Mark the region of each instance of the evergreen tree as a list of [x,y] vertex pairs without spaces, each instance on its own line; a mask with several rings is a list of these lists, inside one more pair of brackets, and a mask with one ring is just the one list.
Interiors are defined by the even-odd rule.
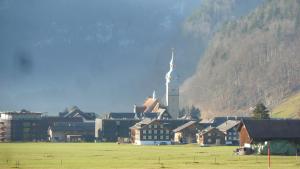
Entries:
[[258,103],[253,111],[253,118],[256,119],[270,119],[269,112],[269,111],[266,106],[262,103]]
[[189,106],[182,108],[179,112],[179,116],[180,118],[195,119],[200,119],[201,113],[200,109],[196,107],[193,104],[191,107],[187,107]]

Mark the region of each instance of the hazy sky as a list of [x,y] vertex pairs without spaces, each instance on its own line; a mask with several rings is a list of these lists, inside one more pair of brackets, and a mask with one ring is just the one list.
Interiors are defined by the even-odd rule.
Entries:
[[22,108],[34,111],[56,113],[71,105],[76,105],[85,111],[93,111],[97,113],[112,111],[132,111],[134,103],[141,104],[147,96],[151,95],[153,90],[157,90],[158,96],[163,97],[165,91],[164,76],[167,71],[172,47],[176,48],[176,55],[178,62],[178,71],[183,79],[192,73],[195,64],[190,63],[187,53],[181,46],[187,45],[187,41],[184,37],[181,28],[184,20],[199,3],[199,0],[78,0],[50,0],[46,1],[36,0],[0,0],[0,110],[18,110]]

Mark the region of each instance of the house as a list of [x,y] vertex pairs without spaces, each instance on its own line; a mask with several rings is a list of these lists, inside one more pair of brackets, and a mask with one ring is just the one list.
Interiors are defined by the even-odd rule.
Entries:
[[69,142],[94,141],[94,133],[95,125],[94,123],[78,122],[59,122],[55,123],[51,126],[49,126],[48,133],[49,137],[49,141],[56,142]]
[[225,134],[225,144],[228,145],[239,145],[239,136],[238,129],[240,122],[241,121],[233,120],[227,120],[222,124],[217,127],[217,128]]
[[130,128],[131,132],[131,141],[133,144],[140,145],[170,145],[171,143],[171,132],[169,123],[163,121],[157,120],[147,119],[145,119]]
[[174,142],[177,143],[187,143],[187,144],[191,143],[195,143],[197,142],[196,137],[196,135],[198,131],[198,122],[196,121],[190,121],[178,127],[173,130],[174,136]]
[[243,120],[239,126],[238,130],[240,137],[240,147],[247,147],[256,148],[258,153],[262,154],[266,154],[267,150],[267,143],[271,143],[271,154],[285,155],[283,154],[295,155],[297,151],[297,145],[300,146],[300,120],[282,119],[258,120],[249,119],[247,120]]
[[225,143],[225,134],[217,128],[213,127],[209,127],[203,130],[199,133],[197,135],[197,140],[198,144],[203,145],[201,146],[210,145],[224,145]]

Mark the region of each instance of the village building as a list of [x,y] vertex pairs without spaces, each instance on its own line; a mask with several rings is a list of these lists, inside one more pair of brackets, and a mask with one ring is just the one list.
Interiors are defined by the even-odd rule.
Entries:
[[214,145],[224,145],[225,143],[225,134],[221,131],[218,129],[214,127],[209,127],[203,130],[199,133],[197,135],[197,143],[201,145],[201,146]]
[[228,145],[239,145],[239,134],[238,129],[240,122],[241,121],[233,120],[227,120],[227,121],[217,127],[217,128],[225,134],[225,144]]
[[66,108],[63,112],[59,112],[59,117],[64,118],[82,118],[83,122],[89,122],[94,123],[96,118],[96,114],[93,112],[84,112],[80,110],[77,106],[72,106],[74,107]]
[[156,120],[146,119],[136,124],[130,128],[131,130],[131,141],[133,144],[140,145],[170,145],[171,143],[171,133],[170,124],[166,122],[158,120]]
[[199,123],[196,121],[190,121],[178,127],[173,130],[174,136],[174,142],[177,143],[183,144],[197,143],[196,135],[198,132],[199,127]]
[[82,142],[80,141],[90,142],[94,141],[94,133],[95,125],[94,123],[78,122],[57,122],[50,126],[49,125],[48,133],[49,137],[49,141],[54,142]]
[[131,118],[127,118],[127,115],[121,116],[121,114],[117,115],[120,118],[96,119],[95,124],[95,135],[96,141],[101,142],[117,142],[115,141],[124,142],[130,142],[130,130],[129,128],[140,121],[139,119]]
[[300,120],[282,119],[257,120],[256,120],[244,119],[239,126],[238,130],[240,137],[240,146],[249,148],[256,149],[257,153],[263,154],[267,154],[267,144],[270,143],[271,145],[271,154],[278,154],[282,155],[286,154],[291,155],[295,155],[297,151],[297,145],[300,146]]
[[6,128],[5,123],[1,121],[0,122],[0,142],[6,142],[7,137],[6,136],[6,130],[7,132]]
[[0,140],[5,141],[42,141],[44,137],[45,136],[41,127],[41,125],[42,113],[31,112],[24,109],[18,112],[1,112],[0,115]]
[[156,98],[155,90],[152,97],[148,97],[144,102],[142,106],[140,106],[134,105],[134,108],[133,113],[135,114],[135,118],[138,119],[143,119],[147,118],[156,119],[162,119],[160,120],[167,119],[171,119],[172,117],[168,112],[167,107],[160,103],[160,99]]

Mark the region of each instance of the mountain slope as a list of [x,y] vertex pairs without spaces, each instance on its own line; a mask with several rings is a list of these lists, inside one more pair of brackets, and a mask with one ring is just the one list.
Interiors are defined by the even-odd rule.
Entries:
[[247,15],[250,11],[257,7],[257,5],[261,4],[264,0],[253,0],[249,1],[239,0],[203,0],[200,7],[196,10],[195,10],[191,16],[187,18],[186,22],[184,24],[184,29],[186,33],[205,41],[209,40],[211,37],[219,28],[224,22],[226,22],[237,19],[241,16]]
[[238,20],[228,22],[216,33],[198,66],[196,73],[184,83],[181,89],[181,93],[187,104],[194,104],[201,107],[206,116],[210,116],[224,114],[243,114],[248,112],[257,102],[261,101],[265,102],[267,106],[271,107],[281,102],[282,100],[300,89],[300,56],[297,54],[300,53],[300,36],[299,32],[300,24],[300,1],[292,0],[281,1],[279,0],[268,0],[250,14]]
[[300,118],[300,92],[299,92],[294,95],[291,96],[286,99],[283,100],[283,102],[273,108],[271,112],[271,117],[278,118]]

